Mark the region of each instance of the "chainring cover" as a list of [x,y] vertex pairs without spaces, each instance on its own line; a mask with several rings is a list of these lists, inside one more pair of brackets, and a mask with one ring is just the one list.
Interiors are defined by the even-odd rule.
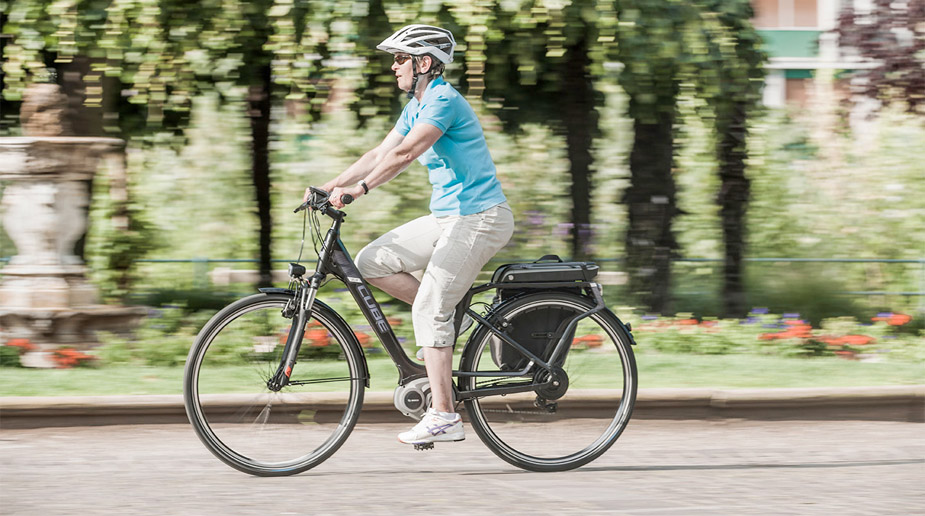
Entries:
[[404,385],[400,385],[395,389],[394,396],[394,405],[403,414],[416,420],[420,420],[431,405],[432,399],[430,385],[426,377],[413,380]]

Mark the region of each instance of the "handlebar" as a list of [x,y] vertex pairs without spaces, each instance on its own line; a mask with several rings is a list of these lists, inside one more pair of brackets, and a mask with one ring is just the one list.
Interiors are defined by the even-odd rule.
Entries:
[[[293,211],[297,213],[308,208],[320,211],[330,216],[341,216],[344,214],[331,206],[329,193],[323,190],[314,187],[310,187],[311,194],[308,200],[304,202]],[[349,194],[345,194],[341,196],[341,202],[345,205],[352,203],[354,200],[353,196]]]

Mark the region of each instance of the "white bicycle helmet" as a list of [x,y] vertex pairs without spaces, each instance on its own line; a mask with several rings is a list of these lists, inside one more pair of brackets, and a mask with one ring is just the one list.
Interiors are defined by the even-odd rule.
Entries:
[[415,56],[430,55],[445,64],[451,63],[453,59],[453,54],[456,45],[454,37],[450,31],[437,27],[425,25],[409,25],[400,29],[377,45],[377,49],[392,53],[402,52]]

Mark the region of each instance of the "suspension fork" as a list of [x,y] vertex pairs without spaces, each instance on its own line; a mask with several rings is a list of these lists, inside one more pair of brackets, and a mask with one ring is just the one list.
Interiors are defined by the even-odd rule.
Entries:
[[293,301],[296,305],[295,312],[279,366],[273,377],[268,380],[267,385],[270,390],[277,392],[288,384],[304,337],[305,328],[311,316],[314,301],[324,275],[317,272],[298,291]]
[[[308,281],[303,281],[293,300],[298,303],[283,352],[282,359],[276,373],[268,380],[267,385],[270,390],[276,392],[288,385],[304,336],[305,327],[311,316],[313,304],[317,293],[329,270],[332,252],[339,237],[339,232],[342,221],[342,217],[336,217],[324,240],[315,271]],[[293,276],[293,266],[290,264],[290,276]],[[298,274],[305,272],[303,267]]]

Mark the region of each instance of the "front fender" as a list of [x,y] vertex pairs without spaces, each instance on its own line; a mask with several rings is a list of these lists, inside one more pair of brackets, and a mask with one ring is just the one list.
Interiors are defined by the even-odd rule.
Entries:
[[295,294],[295,291],[289,289],[283,288],[258,288],[259,292],[266,294],[282,294],[292,296]]

